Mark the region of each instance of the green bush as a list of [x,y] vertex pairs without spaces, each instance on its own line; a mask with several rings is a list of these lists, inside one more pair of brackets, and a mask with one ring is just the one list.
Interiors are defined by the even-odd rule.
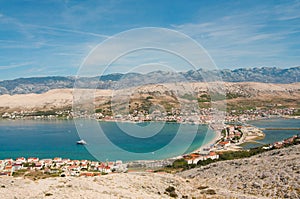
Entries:
[[181,96],[181,98],[189,100],[197,100],[197,99],[194,95],[190,94],[186,94],[188,93],[184,94],[185,95]]
[[188,164],[186,160],[184,159],[177,159],[179,160],[175,160],[172,165],[173,168],[188,168]]
[[205,166],[212,163],[216,161],[217,160],[211,160],[213,159],[209,158],[208,159],[200,161],[198,161],[197,166]]
[[171,186],[170,186],[166,188],[166,192],[170,192],[168,193],[175,191],[175,188]]
[[169,196],[174,198],[178,197],[178,196],[175,191],[175,188],[171,186],[170,186],[166,188],[165,193],[169,195]]

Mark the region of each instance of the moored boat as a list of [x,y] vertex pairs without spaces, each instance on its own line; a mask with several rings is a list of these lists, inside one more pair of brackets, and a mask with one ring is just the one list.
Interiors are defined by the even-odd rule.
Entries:
[[82,145],[83,145],[87,144],[85,140],[81,139],[82,140],[77,141],[77,144]]

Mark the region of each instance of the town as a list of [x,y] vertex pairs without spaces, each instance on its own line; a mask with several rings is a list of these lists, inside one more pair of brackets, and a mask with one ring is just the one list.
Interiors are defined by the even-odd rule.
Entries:
[[16,175],[21,174],[25,175],[31,172],[37,171],[41,171],[42,174],[48,176],[59,176],[63,177],[68,176],[90,176],[103,175],[108,174],[114,172],[122,173],[123,172],[127,172],[127,165],[120,160],[113,162],[101,162],[86,160],[77,160],[63,159],[58,157],[51,159],[40,159],[36,157],[28,157],[30,158],[19,157],[14,160],[12,159],[8,159],[0,160],[0,175],[12,176]]
[[103,121],[129,121],[133,122],[154,121],[161,121],[172,122],[185,123],[206,124],[215,123],[213,115],[224,115],[224,120],[227,122],[235,122],[239,121],[244,122],[250,120],[255,120],[273,117],[299,117],[299,109],[295,108],[281,108],[259,109],[235,110],[231,110],[226,112],[218,110],[215,108],[203,108],[189,112],[182,112],[177,109],[173,108],[169,111],[163,112],[159,110],[155,110],[150,113],[144,110],[140,111],[136,110],[129,114],[105,114],[101,112],[96,111],[92,114],[85,112],[75,113],[71,110],[65,110],[37,111],[21,111],[5,112],[1,115],[0,119],[61,119],[84,118],[95,119]]

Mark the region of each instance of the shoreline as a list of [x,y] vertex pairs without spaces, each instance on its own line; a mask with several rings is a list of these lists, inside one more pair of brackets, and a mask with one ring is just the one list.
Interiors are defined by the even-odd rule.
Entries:
[[[261,140],[265,138],[265,134],[260,128],[246,122],[251,121],[255,121],[264,120],[275,119],[273,118],[258,118],[260,119],[252,120],[248,120],[243,122],[243,126],[246,125],[256,128],[264,135],[262,136],[257,136],[250,135],[252,136],[246,136],[242,142],[237,144],[232,145],[230,148],[234,147],[236,151],[236,147],[240,148],[241,150],[245,150],[241,145],[248,143],[256,143],[257,140]],[[212,138],[212,140],[196,149],[188,153],[187,154],[197,153],[202,151],[205,148],[214,148],[214,146],[218,143],[216,142],[222,138],[221,131],[220,129],[216,130],[212,129],[213,130],[215,134],[214,138]],[[167,158],[162,159],[158,159],[144,160],[146,159],[125,161],[123,162],[125,163],[143,162],[145,163],[158,162],[174,160],[181,158],[183,157],[181,156],[186,155],[186,154],[183,154],[178,156]],[[98,120],[96,121],[107,122],[124,122],[133,123],[137,123],[139,122],[129,121],[123,121],[103,120]],[[300,119],[299,117],[294,117],[290,118],[285,117],[281,117],[276,119]],[[164,122],[166,121],[143,121],[146,122]],[[201,124],[189,124],[192,125],[210,125],[203,123]],[[171,122],[170,123],[186,124],[188,124],[189,123]],[[57,119],[60,120],[74,120],[72,119]],[[95,161],[93,160],[87,159],[85,160]],[[234,149],[228,149],[230,150],[228,151],[232,150]],[[170,122],[166,122],[167,123],[169,123]],[[33,119],[28,119],[31,120]]]
[[[260,136],[248,136],[248,139],[247,139],[243,142],[238,145],[238,146],[243,145],[249,143],[259,143],[256,141],[262,140],[266,137],[266,133],[264,132],[263,128],[258,127],[248,123],[246,122],[251,121],[265,121],[275,119],[281,119],[286,120],[284,119],[290,120],[288,119],[295,120],[300,120],[300,116],[282,116],[280,117],[276,117],[264,118],[260,118],[253,120],[248,120],[243,124],[246,124],[250,126],[254,127],[261,131],[261,133],[264,135]],[[242,148],[244,147],[242,146],[241,146]]]
[[212,140],[205,144],[201,146],[195,150],[189,153],[189,154],[201,152],[204,148],[210,148],[216,144],[218,140],[220,140],[222,137],[220,130],[219,129],[217,130],[213,130],[215,134],[214,138]]

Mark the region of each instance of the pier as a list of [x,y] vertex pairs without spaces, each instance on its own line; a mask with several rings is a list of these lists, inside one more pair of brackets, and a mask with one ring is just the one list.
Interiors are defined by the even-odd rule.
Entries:
[[300,128],[259,128],[262,130],[300,130]]

